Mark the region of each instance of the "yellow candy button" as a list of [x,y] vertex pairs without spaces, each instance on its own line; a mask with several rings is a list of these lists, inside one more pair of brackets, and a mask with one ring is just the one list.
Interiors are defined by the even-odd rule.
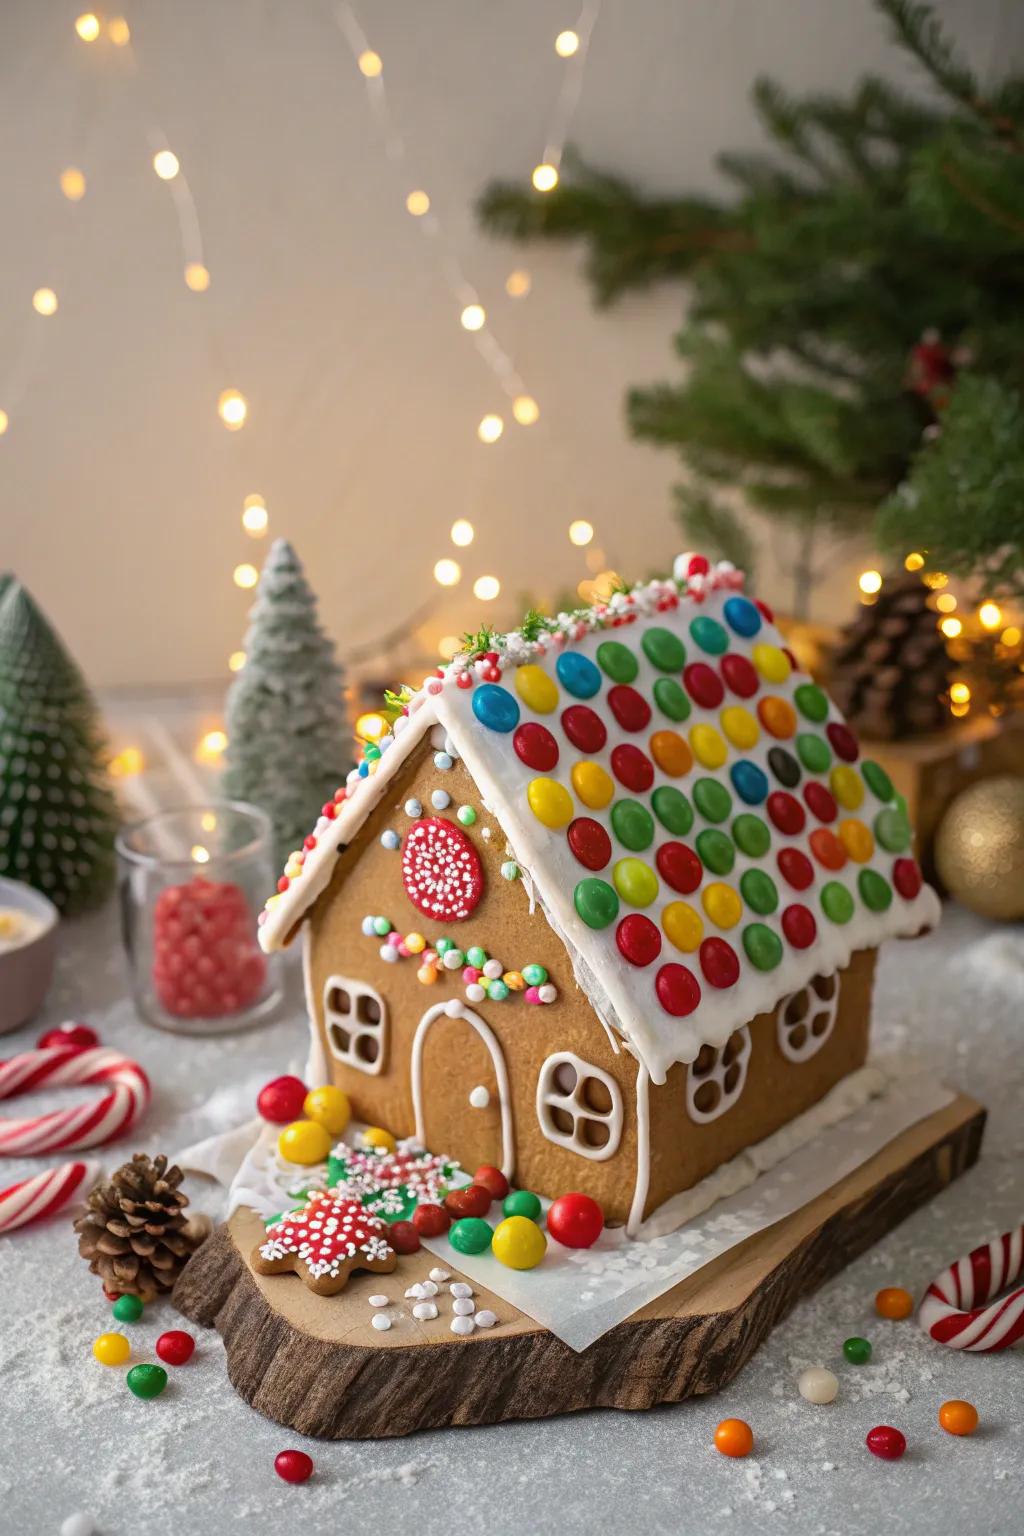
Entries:
[[520,697],[528,707],[537,713],[547,714],[555,710],[559,701],[559,694],[557,686],[551,677],[538,665],[531,664],[517,668],[514,674],[515,687]]
[[765,680],[772,683],[780,683],[786,680],[790,674],[791,668],[789,660],[781,649],[768,643],[760,643],[753,646],[752,657],[755,667]]
[[726,761],[728,750],[718,731],[712,726],[702,723],[696,725],[690,730],[689,739],[694,755],[702,766],[711,769],[721,767]]
[[662,928],[670,941],[677,949],[690,954],[697,950],[703,938],[703,922],[697,911],[684,901],[673,901],[666,905],[661,915]]
[[602,809],[608,805],[614,796],[615,788],[612,778],[599,763],[583,760],[574,764],[571,770],[571,779],[575,792],[584,805],[593,809]]
[[841,822],[839,828],[839,837],[850,858],[856,862],[864,863],[870,859],[874,851],[874,838],[868,827],[861,820],[849,819]]
[[303,1112],[312,1121],[316,1122],[333,1135],[340,1135],[345,1129],[351,1116],[349,1100],[344,1091],[334,1086],[327,1085],[313,1089],[307,1094],[303,1106]]
[[565,787],[556,781],[545,777],[539,777],[532,780],[527,789],[528,802],[535,816],[548,828],[555,829],[563,827],[572,819],[574,812],[572,799]]
[[531,1269],[540,1263],[546,1251],[547,1241],[544,1233],[536,1223],[523,1215],[513,1215],[500,1222],[494,1230],[491,1245],[492,1254],[505,1266],[517,1270]]
[[381,1148],[387,1152],[394,1153],[397,1148],[396,1138],[388,1131],[380,1127],[370,1126],[363,1131],[361,1137],[362,1144],[366,1148]]
[[840,764],[833,768],[830,775],[830,785],[837,802],[847,810],[856,810],[862,803],[864,796],[863,784],[857,771],[848,765]]
[[702,891],[702,904],[707,915],[719,928],[728,929],[734,927],[742,915],[742,904],[736,892],[729,886],[721,882],[713,882]]
[[282,1129],[278,1138],[278,1150],[282,1159],[287,1162],[304,1166],[309,1166],[326,1160],[333,1144],[331,1135],[323,1125],[311,1120],[293,1122]]
[[658,880],[652,869],[640,860],[635,858],[625,858],[618,861],[613,868],[612,877],[616,889],[621,897],[631,905],[640,907],[649,905],[656,897],[658,890]]
[[722,729],[730,743],[736,747],[745,750],[751,748],[759,739],[760,729],[754,716],[746,709],[740,706],[728,706],[721,711],[720,718]]
[[112,1332],[102,1334],[95,1339],[93,1346],[94,1357],[101,1363],[108,1366],[115,1366],[125,1363],[131,1355],[131,1347],[128,1339],[121,1333]]

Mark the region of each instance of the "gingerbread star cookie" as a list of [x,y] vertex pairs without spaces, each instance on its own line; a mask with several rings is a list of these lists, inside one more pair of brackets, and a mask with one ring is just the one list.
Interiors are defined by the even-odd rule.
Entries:
[[253,1267],[260,1274],[280,1274],[294,1271],[318,1295],[335,1295],[344,1288],[353,1269],[362,1269],[381,1274],[394,1271],[398,1258],[386,1240],[386,1224],[368,1212],[358,1199],[320,1190],[311,1194],[302,1208],[283,1214],[268,1226],[265,1241],[255,1248],[250,1259]]

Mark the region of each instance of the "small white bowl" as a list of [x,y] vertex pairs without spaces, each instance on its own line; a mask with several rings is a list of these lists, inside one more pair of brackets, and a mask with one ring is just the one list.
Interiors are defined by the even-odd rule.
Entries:
[[0,1034],[9,1033],[31,1020],[41,1007],[51,984],[55,962],[59,912],[49,900],[31,887],[21,882],[0,878],[0,907],[19,911],[42,925],[27,941],[9,950],[0,950]]

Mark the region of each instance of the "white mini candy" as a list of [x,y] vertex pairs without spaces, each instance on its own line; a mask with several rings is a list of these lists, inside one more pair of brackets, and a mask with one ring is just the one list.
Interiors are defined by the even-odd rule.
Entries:
[[483,1309],[475,1314],[474,1320],[477,1326],[483,1328],[489,1328],[495,1326],[498,1320],[496,1314],[492,1311],[488,1309]]
[[460,1316],[471,1316],[475,1309],[473,1301],[469,1298],[463,1297],[457,1297],[453,1300],[452,1307],[453,1314]]
[[418,799],[410,798],[405,803],[404,808],[406,815],[412,818],[419,818],[422,814],[422,804]]
[[467,1335],[473,1333],[475,1324],[472,1317],[456,1315],[451,1321],[450,1328],[452,1332],[461,1335]]
[[392,1325],[391,1320],[383,1312],[376,1312],[371,1320],[372,1326],[378,1331],[389,1331]]
[[466,986],[466,999],[472,1002],[482,1002],[487,995],[483,986],[478,983],[471,983]]
[[389,1299],[386,1295],[377,1293],[369,1296],[368,1301],[370,1306],[377,1308],[386,1307],[389,1303]]
[[464,965],[465,961],[463,953],[460,949],[454,948],[445,952],[442,958],[443,967],[450,970],[459,969]]
[[832,1402],[838,1394],[839,1384],[837,1377],[830,1371],[821,1367],[812,1367],[803,1371],[798,1378],[797,1384],[800,1395],[806,1400],[815,1404],[827,1404]]
[[96,1526],[93,1517],[83,1512],[75,1512],[67,1517],[60,1526],[60,1536],[94,1536]]
[[437,1318],[438,1314],[438,1310],[437,1306],[433,1301],[423,1300],[415,1304],[412,1310],[414,1318],[421,1320],[431,1320]]
[[551,984],[544,984],[538,990],[538,995],[541,1003],[546,1004],[553,1003],[557,998],[557,990],[555,986]]
[[489,979],[498,979],[502,977],[504,968],[501,962],[495,959],[490,959],[483,965],[483,975]]
[[404,1292],[405,1298],[421,1298],[424,1294],[419,1283],[415,1283]]
[[473,1296],[473,1290],[471,1286],[464,1282],[453,1282],[449,1288],[453,1297],[465,1298]]
[[429,1273],[430,1280],[439,1284],[449,1279],[449,1272],[439,1267],[434,1267]]
[[431,796],[431,802],[434,809],[442,810],[448,807],[451,802],[451,796],[446,791],[440,790],[435,790]]
[[437,1283],[430,1279],[420,1283],[419,1292],[422,1297],[432,1297],[437,1295],[439,1288]]
[[368,937],[372,937],[376,935],[375,920],[373,915],[368,915],[362,920],[361,929],[363,934]]
[[400,847],[401,839],[398,833],[392,829],[386,829],[380,836],[380,842],[383,847],[390,850],[394,850]]

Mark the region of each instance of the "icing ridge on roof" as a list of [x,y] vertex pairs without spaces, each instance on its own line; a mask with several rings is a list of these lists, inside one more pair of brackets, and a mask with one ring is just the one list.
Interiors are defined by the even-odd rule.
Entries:
[[492,639],[484,655],[459,655],[405,699],[404,712],[325,809],[302,851],[293,854],[260,922],[263,948],[278,948],[329,880],[339,851],[354,836],[400,766],[433,723],[443,725],[530,878],[550,922],[596,980],[591,1002],[660,1083],[674,1061],[692,1061],[705,1043],[721,1047],[733,1031],[821,973],[844,966],[854,951],[933,924],[939,905],[907,853],[911,831],[891,785],[879,765],[861,762],[858,743],[824,693],[797,667],[765,606],[742,597],[743,577],[732,566],[685,555],[673,580],[643,583],[592,608]]

